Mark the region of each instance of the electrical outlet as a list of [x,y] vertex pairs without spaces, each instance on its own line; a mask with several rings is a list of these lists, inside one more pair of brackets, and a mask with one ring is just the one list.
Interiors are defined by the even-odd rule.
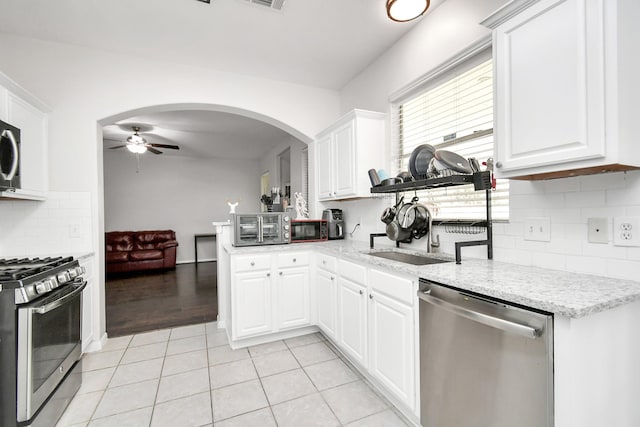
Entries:
[[550,241],[550,218],[546,217],[539,217],[535,218],[526,218],[524,222],[525,229],[524,232],[524,240],[537,241]]
[[640,217],[614,217],[613,222],[613,241],[615,246],[632,246],[636,247],[640,246]]
[[80,229],[80,225],[78,224],[70,224],[69,227],[69,237],[72,238],[77,238],[81,237]]
[[593,243],[608,243],[609,238],[608,233],[608,218],[587,218],[588,234],[588,242]]

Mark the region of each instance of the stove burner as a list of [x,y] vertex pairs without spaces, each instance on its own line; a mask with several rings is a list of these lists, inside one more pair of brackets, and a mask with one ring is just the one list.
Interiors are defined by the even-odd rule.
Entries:
[[58,257],[37,258],[5,259],[0,259],[0,281],[19,280],[47,271],[73,260],[73,257],[63,257]]

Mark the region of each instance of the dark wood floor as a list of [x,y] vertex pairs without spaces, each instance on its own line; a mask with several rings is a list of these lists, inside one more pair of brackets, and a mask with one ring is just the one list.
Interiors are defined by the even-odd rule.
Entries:
[[204,262],[197,264],[178,264],[174,270],[155,272],[131,273],[124,275],[108,276],[106,280],[106,327],[109,338],[165,328],[215,321],[217,316],[217,285],[216,262]]

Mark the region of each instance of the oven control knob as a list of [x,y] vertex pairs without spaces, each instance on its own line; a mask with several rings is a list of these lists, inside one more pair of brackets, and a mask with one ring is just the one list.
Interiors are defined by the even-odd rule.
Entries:
[[289,230],[289,225],[284,225],[283,229],[284,227],[284,230]]
[[51,288],[47,286],[47,283],[45,282],[40,282],[35,285],[35,289],[37,294],[43,294],[51,290]]
[[51,277],[47,279],[42,282],[51,289],[57,288],[59,286],[57,281],[55,277]]
[[57,275],[58,282],[61,284],[68,282],[72,279],[71,278],[68,272],[62,272]]
[[288,222],[290,218],[288,217],[290,216],[285,216],[287,215],[283,216],[283,220],[284,222]]
[[289,233],[285,232],[284,234],[284,238],[287,239],[289,238]]
[[84,267],[77,267],[70,269],[66,272],[68,272],[71,279],[72,280],[81,275],[84,273],[83,268]]

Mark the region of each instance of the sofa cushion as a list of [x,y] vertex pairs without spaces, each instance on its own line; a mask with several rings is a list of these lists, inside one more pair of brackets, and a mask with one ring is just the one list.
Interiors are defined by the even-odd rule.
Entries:
[[132,234],[128,233],[118,232],[110,232],[106,234],[106,250],[119,252],[124,251],[129,251],[133,250],[134,242]]
[[134,247],[135,250],[140,250],[163,249],[162,244],[167,241],[171,240],[175,240],[175,232],[171,230],[158,230],[156,231],[141,231],[135,232]]
[[135,250],[130,252],[129,260],[134,261],[143,261],[148,260],[163,259],[163,252],[160,250],[151,249],[153,250]]
[[124,251],[122,252],[107,252],[106,255],[106,262],[109,263],[117,263],[128,262],[129,260],[129,253],[131,252]]

